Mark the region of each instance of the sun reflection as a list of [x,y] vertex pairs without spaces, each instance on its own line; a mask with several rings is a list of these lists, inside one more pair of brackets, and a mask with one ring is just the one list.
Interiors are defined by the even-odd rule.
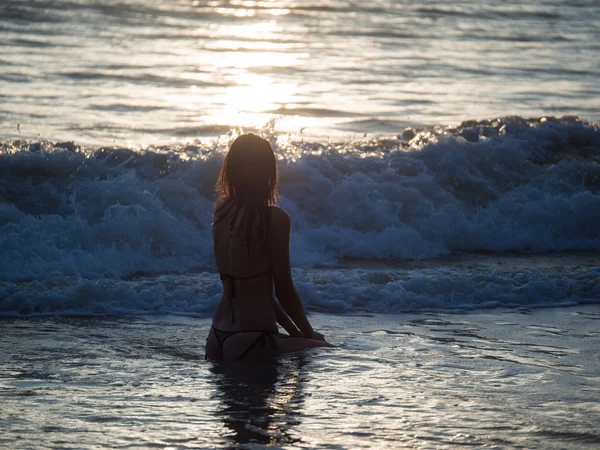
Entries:
[[196,49],[189,49],[185,57],[191,67],[198,67],[197,71],[184,72],[179,76],[192,82],[184,89],[174,89],[163,97],[164,101],[182,112],[182,120],[195,122],[199,128],[203,125],[261,129],[275,119],[278,132],[302,134],[303,130],[318,124],[313,118],[301,113],[295,115],[292,109],[307,104],[298,83],[288,81],[292,78],[278,73],[286,74],[288,68],[299,67],[309,58],[309,53],[295,51],[296,44],[281,41],[282,25],[276,20],[250,17],[256,9],[262,15],[267,10],[276,9],[286,4],[279,2],[241,0],[236,2],[219,3],[217,12],[229,15],[233,13],[243,18],[239,20],[229,20],[209,26],[212,38]]
[[217,50],[250,50],[259,51],[280,50],[283,46],[277,43],[266,41],[243,41],[223,39],[206,44],[206,49]]
[[238,6],[243,6],[249,8],[253,7],[264,8],[282,8],[287,5],[285,2],[275,1],[265,1],[243,0],[230,0],[230,4]]
[[215,53],[210,61],[217,67],[226,68],[244,68],[244,69],[256,67],[284,67],[291,66],[296,63],[299,59],[306,55],[298,54],[294,54],[279,52],[248,52],[231,51]]
[[259,13],[262,15],[268,15],[279,16],[289,14],[290,10],[286,7],[289,6],[284,2],[272,1],[274,2],[264,1],[254,1],[248,0],[238,1],[232,0],[225,6],[220,2],[209,2],[208,6],[213,7],[215,12],[224,16],[247,17],[254,17]]
[[277,38],[276,32],[282,31],[276,21],[270,20],[272,21],[264,21],[247,24],[223,25],[217,27],[214,32],[215,33],[214,38],[229,38],[233,37],[251,39],[276,40]]
[[296,86],[290,83],[277,83],[270,76],[246,73],[237,77],[240,85],[229,88],[215,99],[217,103],[222,105],[222,109],[213,114],[213,119],[220,123],[231,123],[236,126],[262,126],[270,117],[266,111],[274,109],[282,102],[294,101]]

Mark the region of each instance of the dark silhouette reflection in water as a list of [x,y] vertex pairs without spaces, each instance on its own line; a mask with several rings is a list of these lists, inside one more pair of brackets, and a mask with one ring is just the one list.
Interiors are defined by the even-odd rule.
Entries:
[[230,429],[232,433],[224,437],[230,445],[243,444],[281,445],[299,442],[301,438],[293,433],[293,427],[298,424],[304,401],[304,387],[308,372],[304,369],[308,363],[308,356],[298,353],[276,359],[250,363],[236,362],[224,364],[214,363],[210,370],[213,375],[212,379],[216,386],[215,395],[220,401],[221,405],[220,415],[226,428]]

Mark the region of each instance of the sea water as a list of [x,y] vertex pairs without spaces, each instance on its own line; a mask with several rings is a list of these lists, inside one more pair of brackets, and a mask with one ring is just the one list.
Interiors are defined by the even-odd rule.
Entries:
[[[505,119],[471,122],[453,128],[431,127],[404,131],[402,135],[353,141],[306,142],[267,132],[279,160],[281,204],[292,216],[291,254],[298,291],[309,310],[339,313],[358,311],[393,313],[416,310],[465,309],[499,306],[551,306],[598,302],[600,298],[600,265],[596,254],[600,246],[600,131],[597,126],[572,119],[544,120]],[[210,314],[220,297],[222,288],[214,262],[211,233],[213,186],[232,135],[208,143],[180,144],[143,150],[81,147],[68,143],[10,141],[0,146],[0,251],[0,315],[163,313],[194,315]]]
[[[600,154],[597,2],[386,2],[90,1],[17,1],[0,3],[0,75],[0,428],[0,444],[9,447],[244,447],[365,448],[472,446],[505,447],[593,447],[598,445],[598,320],[600,297]],[[296,286],[313,323],[338,347],[303,353],[265,364],[232,369],[203,361],[203,340],[222,290],[212,254],[211,217],[214,183],[228,146],[239,133],[251,130],[270,140],[279,162],[281,206],[292,215],[291,257]]]
[[313,350],[284,356],[276,361],[222,365],[203,361],[201,349],[210,320],[156,316],[16,318],[0,321],[0,357],[1,445],[10,448],[283,448],[288,449],[425,448],[597,448],[600,441],[597,424],[600,417],[599,362],[598,357],[600,308],[594,306],[538,310],[495,310],[490,312],[383,315],[311,315],[311,320],[338,348]]
[[1,146],[0,271],[0,381],[2,444],[12,448],[138,447],[147,448],[401,448],[489,447],[496,448],[596,448],[599,442],[598,318],[600,313],[599,218],[600,214],[599,127],[576,120],[505,119],[465,123],[455,128],[429,127],[405,131],[402,135],[353,141],[305,142],[265,131],[278,156],[281,179],[281,205],[292,214],[292,264],[297,288],[313,323],[337,347],[301,353],[258,364],[222,365],[202,360],[211,313],[223,291],[212,256],[211,215],[214,181],[232,134],[209,143],[181,144],[142,150],[80,147],[71,143],[11,141]]
[[274,119],[276,131],[325,139],[356,137],[371,133],[396,134],[409,125],[456,125],[465,120],[517,115],[528,117],[576,115],[587,121],[600,121],[598,98],[600,94],[600,4],[595,0],[543,0],[519,1],[463,0],[454,2],[377,0],[368,1],[318,0],[243,1],[239,0],[19,0],[0,3],[0,140],[19,138],[74,141],[80,144],[141,146],[220,135],[237,126],[252,129]]

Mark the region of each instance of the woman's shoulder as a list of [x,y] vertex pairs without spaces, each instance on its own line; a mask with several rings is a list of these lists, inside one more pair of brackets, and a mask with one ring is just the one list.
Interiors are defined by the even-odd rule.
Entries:
[[289,224],[291,220],[290,215],[286,211],[281,208],[277,206],[273,205],[274,206],[269,206],[269,212],[270,218],[272,223],[276,224],[278,223],[283,224],[287,223]]

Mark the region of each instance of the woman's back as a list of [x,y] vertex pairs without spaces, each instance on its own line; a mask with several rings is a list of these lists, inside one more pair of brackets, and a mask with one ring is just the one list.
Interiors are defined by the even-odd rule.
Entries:
[[254,330],[277,331],[275,315],[272,306],[272,277],[270,267],[268,235],[269,207],[263,206],[252,208],[246,205],[238,205],[232,198],[216,203],[213,227],[213,237],[214,251],[218,268],[225,288],[221,299],[217,307],[213,321],[215,327],[229,331]]

